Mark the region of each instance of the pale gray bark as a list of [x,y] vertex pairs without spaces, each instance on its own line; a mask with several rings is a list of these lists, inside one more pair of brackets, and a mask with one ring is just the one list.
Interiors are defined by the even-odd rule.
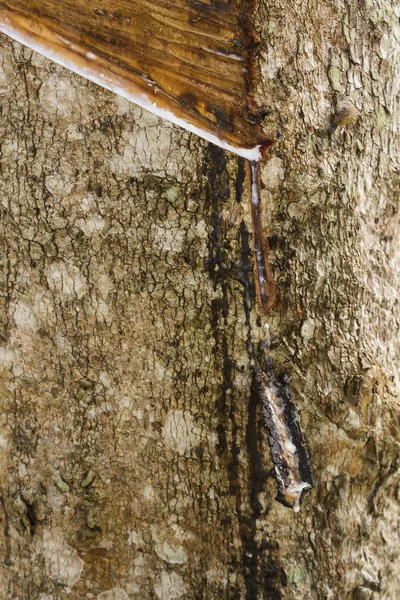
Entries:
[[[1,240],[2,246],[0,371],[2,431],[0,441],[1,599],[214,599],[395,600],[399,595],[399,334],[399,149],[400,13],[397,2],[262,2],[259,13],[261,100],[270,112],[264,125],[276,142],[262,170],[264,222],[279,299],[268,322],[275,373],[289,373],[317,484],[297,514],[273,501],[276,492],[247,350],[249,330],[255,343],[267,335],[254,300],[249,212],[243,162],[1,37]],[[350,97],[361,114],[355,123],[329,137],[327,129],[337,97]]]

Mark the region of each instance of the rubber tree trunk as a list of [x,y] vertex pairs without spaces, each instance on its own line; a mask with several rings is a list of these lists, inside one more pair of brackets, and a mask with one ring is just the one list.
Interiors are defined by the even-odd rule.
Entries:
[[[265,129],[276,141],[262,170],[263,231],[269,246],[269,259],[277,287],[277,301],[268,320],[261,318],[255,296],[249,202],[243,161],[145,112],[5,38],[1,37],[1,325],[0,366],[1,404],[1,598],[25,600],[97,599],[289,600],[395,600],[399,594],[399,336],[399,148],[400,16],[398,1],[320,1],[279,3],[261,0],[258,15],[260,94],[266,107]],[[274,501],[276,488],[249,357],[250,340],[256,348],[269,343],[274,373],[290,382],[310,455],[316,483],[297,514]],[[355,123],[332,134],[327,131],[337,100],[350,97],[360,113]]]

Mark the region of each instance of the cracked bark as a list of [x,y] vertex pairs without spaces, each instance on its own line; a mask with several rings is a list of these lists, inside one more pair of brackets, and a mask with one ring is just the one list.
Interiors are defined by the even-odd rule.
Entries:
[[[259,352],[265,342],[265,318],[258,312],[252,267],[249,203],[242,162],[2,37],[0,82],[1,134],[1,327],[0,362],[1,410],[0,597],[48,600],[94,598],[102,600],[135,598],[242,599],[396,599],[399,587],[399,463],[398,356],[399,222],[396,192],[399,185],[399,75],[398,6],[395,2],[353,3],[260,3],[258,19],[260,84],[259,94],[269,111],[264,123],[268,136],[277,140],[261,169],[263,222],[278,299],[268,319],[271,356],[278,376],[289,376],[317,481],[297,514],[275,502],[276,489],[250,363],[249,342]],[[350,96],[361,114],[354,124],[330,137],[327,129],[337,95]]]

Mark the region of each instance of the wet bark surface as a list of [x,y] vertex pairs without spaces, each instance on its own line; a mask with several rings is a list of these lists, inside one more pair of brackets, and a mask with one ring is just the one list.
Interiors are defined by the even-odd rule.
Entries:
[[[0,442],[0,598],[39,599],[215,599],[396,600],[399,587],[399,460],[398,357],[399,223],[397,194],[400,172],[398,83],[399,49],[396,3],[293,3],[289,8],[266,2],[259,6],[260,67],[263,83],[258,91],[272,110],[264,125],[276,142],[261,170],[262,219],[278,299],[267,321],[258,310],[254,280],[250,208],[244,162],[155,117],[3,37],[1,41],[0,99],[1,121],[1,273],[0,372],[2,428]],[[275,377],[289,382],[308,446],[316,484],[297,513],[275,502],[276,490],[251,362],[251,352],[261,352],[267,340]],[[350,96],[360,114],[356,122],[332,136],[327,131],[337,96]]]

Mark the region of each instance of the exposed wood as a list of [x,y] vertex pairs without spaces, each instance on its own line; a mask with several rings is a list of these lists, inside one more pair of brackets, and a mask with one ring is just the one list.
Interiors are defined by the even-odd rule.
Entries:
[[[252,31],[253,0],[237,0],[205,1],[179,0],[173,3],[162,0],[65,0],[2,0],[0,4],[0,30],[56,61],[155,112],[166,111],[162,115],[223,146],[229,144],[233,150],[249,158],[259,158],[270,144],[260,125],[260,111],[253,101],[255,65],[255,44]],[[258,147],[257,152],[249,155],[239,150],[250,150]]]

